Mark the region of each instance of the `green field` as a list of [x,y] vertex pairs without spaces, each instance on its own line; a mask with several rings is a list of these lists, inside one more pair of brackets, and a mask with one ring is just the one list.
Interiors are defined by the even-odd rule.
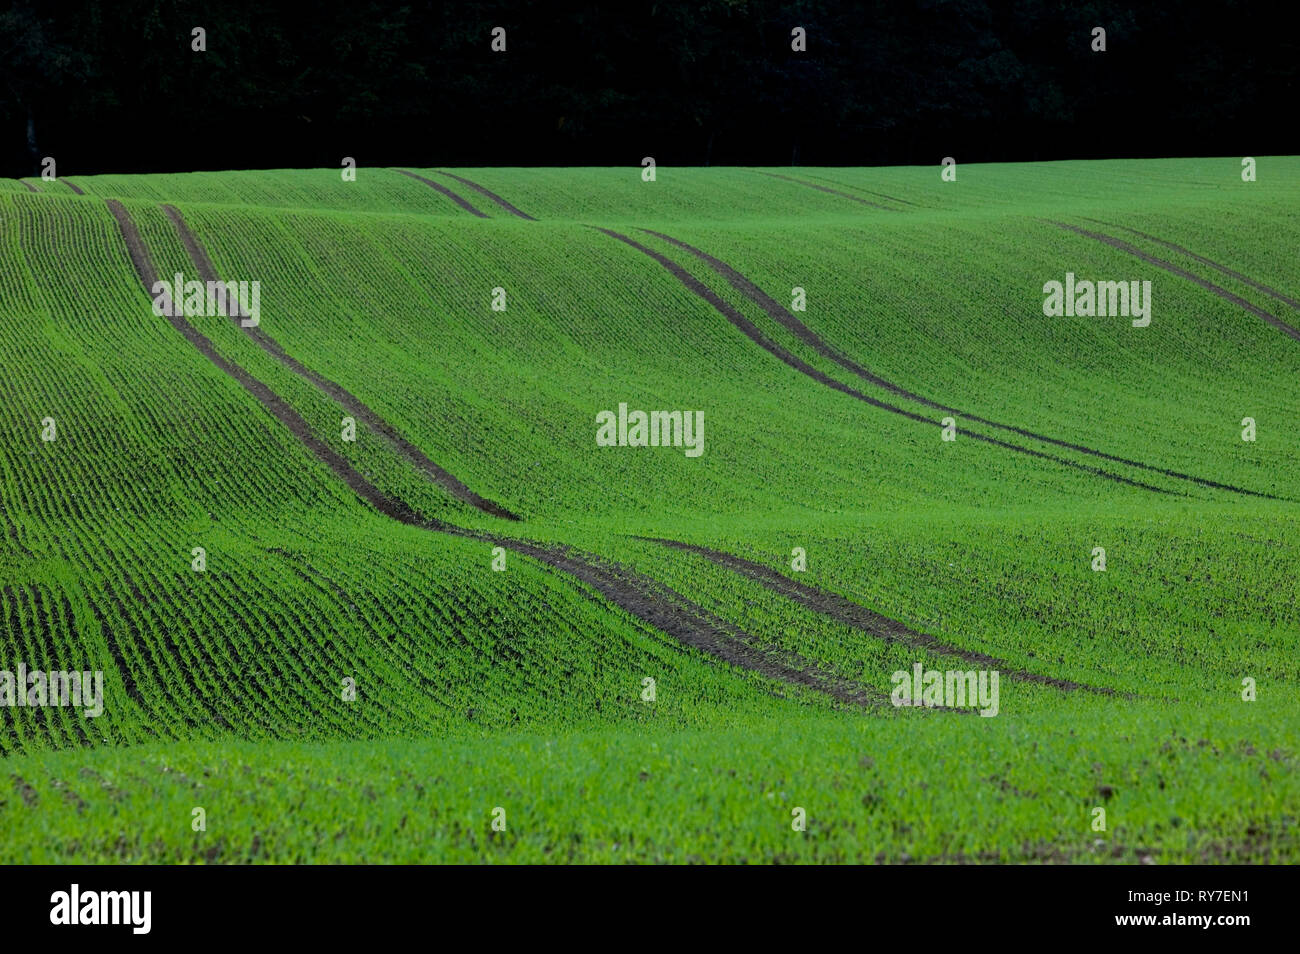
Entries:
[[[1300,360],[1300,159],[1260,157],[1254,183],[1232,158],[961,166],[951,183],[935,167],[750,169],[565,169],[360,169],[351,183],[333,169],[0,180],[0,669],[103,671],[102,715],[67,706],[7,704],[0,673],[0,862],[1300,862],[1300,443],[1295,428]],[[156,315],[147,285],[152,277],[201,279],[259,282],[257,326],[244,314]],[[684,446],[599,446],[597,415],[620,407],[703,414],[698,456]],[[996,716],[967,705],[895,706],[893,675],[922,669],[999,674]],[[1151,282],[1149,325],[1127,315],[1044,315],[1045,282]]]

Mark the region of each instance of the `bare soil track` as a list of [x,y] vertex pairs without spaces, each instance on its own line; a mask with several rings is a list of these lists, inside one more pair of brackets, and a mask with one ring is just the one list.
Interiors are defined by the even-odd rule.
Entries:
[[843,198],[878,209],[897,212],[899,210],[855,196],[845,192],[807,181],[780,174],[764,172],[760,174],[794,183]]
[[37,188],[30,183],[24,180],[20,179],[16,181],[18,181],[29,191],[35,193],[40,192]]
[[821,176],[811,176],[810,178],[819,180],[834,185],[839,186],[883,198],[896,203],[919,208],[918,204],[904,199],[866,189],[855,185],[849,185]]
[[444,195],[475,216],[481,218],[488,218],[488,216],[461,196],[441,184],[403,169],[392,170],[423,183]]
[[1113,236],[1095,232],[1067,223],[1049,220],[1045,220],[1056,226],[1110,246],[1190,281],[1217,296],[1242,308],[1296,340],[1300,342],[1300,331],[1269,312],[1238,296],[1178,266],[1151,255],[1136,247]]
[[[352,467],[348,461],[313,434],[309,425],[294,409],[267,386],[240,367],[223,358],[208,339],[180,316],[173,316],[168,319],[179,333],[215,365],[235,380],[259,402],[364,500],[386,515],[405,523],[418,523],[418,519],[410,508],[386,496]],[[107,204],[118,224],[132,262],[148,293],[159,278],[137,227],[124,206],[118,200],[108,200]]]
[[931,400],[874,374],[829,345],[806,326],[791,312],[736,269],[704,251],[663,233],[647,229],[641,230],[696,256],[762,309],[769,316],[822,356],[833,361],[857,376],[885,390],[934,409],[1034,440],[1215,489],[1271,499],[1279,499],[1270,495],[1148,464],[1104,452],[1079,444],[1058,439],[1012,425],[1002,423]]
[[[708,654],[776,680],[813,689],[842,702],[858,706],[884,705],[885,695],[869,686],[859,685],[813,665],[794,654],[767,645],[646,576],[557,545],[531,542],[424,518],[403,501],[386,494],[355,470],[347,460],[313,435],[306,421],[268,386],[218,354],[210,341],[179,316],[169,319],[177,331],[226,374],[232,377],[364,501],[389,518],[421,529],[490,543],[539,561],[586,584],[604,598],[646,624]],[[147,294],[157,280],[157,272],[137,227],[122,203],[111,199],[107,203],[119,227],[129,255]]]
[[[520,520],[519,516],[502,506],[475,493],[448,471],[439,466],[369,407],[340,385],[307,367],[291,356],[259,326],[244,327],[240,326],[263,350],[289,369],[314,385],[329,397],[344,407],[373,430],[383,436],[398,453],[458,499],[488,514],[510,520]],[[173,223],[185,248],[204,282],[220,280],[206,249],[188,226],[182,214],[173,205],[162,205],[163,210]],[[237,322],[246,317],[236,307],[230,317]]]
[[790,651],[767,645],[730,623],[705,610],[669,588],[626,567],[606,563],[586,554],[578,554],[566,547],[531,543],[483,533],[482,539],[530,556],[582,581],[636,617],[684,643],[741,668],[754,670],[774,679],[812,689],[849,704],[866,707],[887,704],[886,694],[868,686],[858,684],[817,666]]
[[84,191],[70,181],[64,178],[57,179],[78,195],[85,195]]
[[475,182],[461,176],[442,170],[436,170],[439,174],[447,176],[473,189],[488,198],[506,211],[515,216],[530,221],[537,221],[535,218],[523,212],[500,196]]
[[[749,338],[790,367],[828,387],[875,407],[930,426],[942,427],[942,422],[898,407],[869,396],[825,374],[765,337],[756,326],[677,263],[625,235],[602,227],[594,227],[599,231],[651,257],[694,293],[709,303]],[[957,427],[957,433],[1019,453],[1065,465],[1113,481],[1156,493],[1168,495],[1171,491],[1050,454],[1006,442],[981,433]]]
[[1264,284],[1251,279],[1243,274],[1167,240],[1154,235],[1125,226],[1089,218],[1087,220],[1103,226],[1120,229],[1175,251],[1231,277],[1296,309],[1300,309],[1300,302]]
[[1066,691],[1083,690],[1105,695],[1117,695],[1113,689],[1092,686],[1011,667],[1007,662],[996,657],[943,643],[932,636],[911,629],[901,622],[875,612],[838,594],[792,580],[769,567],[731,554],[702,546],[663,538],[635,537],[644,540],[698,555],[760,583],[767,588],[808,608],[880,639],[941,655],[952,656],[973,664],[995,669],[1013,680],[1037,683]]

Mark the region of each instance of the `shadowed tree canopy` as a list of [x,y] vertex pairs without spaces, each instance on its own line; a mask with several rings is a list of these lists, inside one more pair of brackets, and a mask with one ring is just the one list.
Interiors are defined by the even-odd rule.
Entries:
[[[352,155],[363,165],[636,165],[646,154],[670,164],[830,164],[935,163],[948,154],[965,161],[1176,155],[1295,153],[1294,109],[1300,49],[1276,10],[1239,2],[1148,9],[1143,6],[1067,0],[887,0],[662,0],[605,4],[564,0],[408,4],[318,0],[305,17],[300,8],[237,0],[217,4],[168,0],[14,0],[0,10],[0,160],[5,176],[33,175],[42,156],[55,156],[61,173],[332,166]],[[806,30],[806,52],[791,50],[793,28]],[[506,52],[490,48],[494,27],[506,30]],[[1094,27],[1106,29],[1106,52],[1092,50]],[[206,51],[192,50],[194,28],[206,33]]]

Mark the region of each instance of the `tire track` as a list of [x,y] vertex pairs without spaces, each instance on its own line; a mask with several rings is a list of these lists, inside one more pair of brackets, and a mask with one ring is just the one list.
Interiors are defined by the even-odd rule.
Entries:
[[1004,659],[946,644],[927,634],[918,632],[897,621],[869,609],[838,594],[792,580],[769,567],[731,554],[702,546],[663,538],[633,537],[700,556],[759,583],[769,590],[876,638],[940,655],[956,657],[964,661],[999,671],[1014,680],[1041,684],[1065,691],[1086,691],[1104,695],[1118,695],[1113,689],[1092,686],[1011,667]]
[[1300,342],[1300,331],[1269,312],[1207,280],[1173,264],[1151,255],[1118,238],[1054,220],[1041,220],[1056,226],[1110,246],[1164,270],[1190,281],[1220,298],[1235,304],[1296,340]]
[[65,178],[59,178],[57,181],[61,182],[78,195],[85,195],[85,192],[75,184]]
[[436,190],[456,203],[462,208],[479,218],[488,218],[488,216],[458,194],[441,184],[403,169],[392,169],[394,171],[418,181]]
[[820,176],[813,176],[812,178],[845,188],[850,188],[860,192],[886,199],[893,202],[917,208],[922,207],[915,203],[907,200],[870,190],[854,185],[846,184]]
[[[220,355],[210,341],[178,314],[167,317],[173,327],[205,357],[239,384],[254,397],[319,459],[333,470],[358,496],[385,515],[404,523],[413,524],[419,521],[410,508],[387,497],[365,478],[341,455],[314,435],[306,421],[287,403],[262,382]],[[158,275],[137,227],[120,201],[111,199],[106,201],[118,225],[132,262],[143,283],[147,295],[158,280]]]
[[37,193],[40,191],[30,183],[22,179],[17,180],[21,184],[28,190],[33,193]]
[[[625,244],[655,260],[690,290],[710,304],[755,343],[792,368],[824,385],[877,408],[930,426],[943,427],[942,423],[869,396],[823,373],[764,336],[756,326],[676,262],[622,234],[602,227],[591,227]],[[956,432],[977,440],[1040,459],[1057,463],[1117,482],[1159,494],[1172,494],[1168,490],[1054,455],[1017,445],[964,428],[957,428]]]
[[1236,271],[1169,241],[1127,226],[1087,218],[1086,220],[1104,226],[1120,229],[1171,249],[1227,275],[1300,311],[1300,302],[1262,283],[1256,281]]
[[862,707],[888,706],[888,695],[870,686],[859,684],[816,666],[794,652],[766,644],[662,584],[626,567],[607,563],[564,547],[546,546],[492,534],[468,533],[534,558],[591,586],[612,602],[658,630],[665,632],[686,644],[739,667],[752,670],[778,680],[816,690],[839,701]]
[[444,170],[436,170],[439,174],[447,176],[473,189],[488,198],[509,213],[517,217],[530,221],[538,221],[535,218],[523,212],[500,196],[475,182]]
[[1281,499],[1271,495],[1137,461],[1038,433],[1021,427],[1002,423],[934,401],[876,375],[830,346],[787,309],[739,271],[704,251],[663,233],[641,228],[644,233],[652,235],[699,258],[734,287],[756,304],[770,317],[819,354],[874,385],[925,406],[1024,437],[1128,466],[1191,482],[1205,487],[1269,499]]
[[[179,316],[169,317],[174,328],[204,356],[243,387],[364,501],[383,515],[409,526],[457,537],[488,542],[539,561],[595,590],[605,599],[647,625],[705,653],[742,668],[758,672],[768,678],[813,689],[842,702],[864,707],[887,704],[887,696],[871,687],[860,685],[815,667],[793,653],[776,650],[648,577],[623,567],[610,566],[566,548],[528,542],[485,531],[468,530],[442,521],[425,519],[403,501],[385,494],[328,445],[316,438],[301,415],[262,382],[218,354],[210,341]],[[157,280],[157,272],[137,227],[120,201],[108,200],[131,260],[147,294]]]
[[899,210],[852,195],[848,193],[811,182],[779,174],[764,172],[759,172],[759,174],[783,180],[794,183],[840,197],[875,208],[895,212]]
[[[490,515],[513,521],[523,519],[503,506],[476,493],[405,438],[382,417],[340,385],[307,367],[284,351],[281,345],[257,326],[244,327],[240,319],[247,318],[236,305],[228,315],[268,354],[366,423],[374,432],[378,433],[405,459],[458,499]],[[206,282],[220,280],[206,249],[188,226],[181,212],[172,205],[163,205],[162,209],[172,222],[198,274]]]

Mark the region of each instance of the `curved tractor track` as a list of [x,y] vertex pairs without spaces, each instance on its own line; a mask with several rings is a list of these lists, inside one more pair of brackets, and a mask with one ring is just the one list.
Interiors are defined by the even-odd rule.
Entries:
[[874,208],[894,212],[899,210],[849,194],[845,192],[804,180],[798,179],[781,174],[761,172],[759,174],[800,185],[843,198]]
[[[211,362],[235,380],[284,425],[319,459],[340,476],[357,495],[385,515],[405,523],[416,523],[418,518],[410,508],[384,495],[335,450],[315,436],[306,421],[287,403],[262,382],[237,365],[221,356],[210,341],[180,315],[167,317],[175,329]],[[131,260],[148,294],[158,280],[158,274],[138,228],[121,202],[112,198],[106,203],[117,222]]]
[[1189,250],[1184,247],[1154,235],[1126,226],[1089,218],[1085,220],[1104,226],[1122,230],[1168,248],[1231,277],[1300,311],[1300,302],[1262,283],[1258,282],[1239,272]]
[[1065,691],[1083,690],[1105,695],[1117,695],[1113,689],[1092,686],[1011,667],[1006,661],[993,656],[944,643],[929,635],[912,630],[903,623],[875,612],[838,594],[793,580],[765,565],[703,546],[663,538],[637,537],[636,538],[700,556],[759,583],[769,590],[876,638],[940,655],[955,657],[969,663],[996,670],[1015,680],[1041,684]]
[[538,221],[533,217],[528,215],[500,196],[477,183],[461,176],[442,170],[435,170],[440,174],[456,180],[481,194],[492,201],[511,215],[529,221]]
[[[522,518],[499,504],[477,494],[448,471],[441,467],[399,433],[382,417],[340,385],[309,368],[285,352],[281,346],[258,326],[244,327],[240,319],[248,317],[240,312],[237,303],[229,315],[266,352],[287,368],[311,383],[381,436],[405,459],[458,499],[489,515],[516,521]],[[220,281],[219,277],[206,249],[189,227],[180,211],[171,205],[163,205],[162,209],[172,222],[192,262],[203,281]]]
[[736,269],[702,250],[663,233],[647,229],[641,230],[697,257],[757,305],[770,317],[822,356],[838,364],[857,376],[883,389],[928,407],[1027,438],[1128,466],[1197,484],[1209,488],[1271,499],[1279,499],[1271,495],[1141,462],[1049,436],[1016,426],[999,422],[943,404],[906,389],[871,372],[828,344],[805,325],[791,312]]
[[1150,254],[1116,237],[1092,231],[1068,223],[1052,220],[1044,220],[1060,228],[1110,246],[1157,267],[1190,281],[1220,298],[1235,304],[1296,340],[1300,342],[1300,331],[1269,312],[1215,284],[1178,266]]
[[[364,501],[385,516],[411,527],[489,543],[541,562],[587,585],[606,599],[645,624],[707,654],[775,680],[815,690],[842,703],[863,707],[888,706],[888,697],[879,690],[847,680],[792,653],[770,646],[653,580],[627,568],[609,564],[564,547],[531,542],[424,518],[405,502],[384,492],[362,475],[346,459],[314,435],[303,417],[264,383],[218,353],[212,343],[181,316],[169,317],[174,328],[209,360],[238,383]],[[120,201],[107,200],[131,259],[147,295],[159,276],[136,224]]]
[[480,218],[488,218],[487,215],[461,196],[445,186],[432,180],[403,169],[393,169],[393,171],[418,181],[434,189],[454,202],[463,209]]
[[846,184],[821,176],[811,176],[810,178],[836,186],[853,190],[886,199],[899,204],[910,206],[914,208],[921,208],[921,206],[914,202],[890,195],[869,190],[856,185]]
[[[823,373],[769,339],[743,315],[674,261],[627,236],[606,228],[592,227],[652,258],[673,275],[686,287],[711,305],[739,330],[761,347],[792,368],[824,385],[879,409],[931,426],[942,427],[942,422],[898,407],[865,394]],[[1061,457],[1010,443],[966,428],[957,428],[957,433],[1015,452],[1060,464],[1133,487],[1160,494],[1172,494],[1168,490]]]

